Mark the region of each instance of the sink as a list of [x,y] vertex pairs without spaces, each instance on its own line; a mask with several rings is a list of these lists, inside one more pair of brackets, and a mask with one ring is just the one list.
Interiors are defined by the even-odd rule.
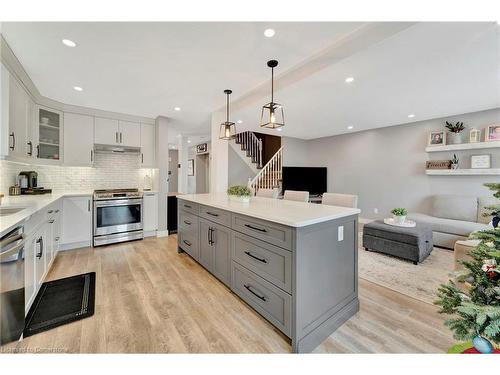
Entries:
[[0,207],[0,216],[6,216],[14,214],[19,212],[25,209],[25,207]]

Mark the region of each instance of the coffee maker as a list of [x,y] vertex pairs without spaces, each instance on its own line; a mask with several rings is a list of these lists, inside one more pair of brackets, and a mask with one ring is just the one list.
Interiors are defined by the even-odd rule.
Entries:
[[23,171],[19,173],[18,180],[18,184],[21,188],[21,194],[43,194],[50,193],[53,191],[50,189],[46,189],[42,187],[38,187],[37,182],[38,184],[38,176],[37,172],[33,171]]

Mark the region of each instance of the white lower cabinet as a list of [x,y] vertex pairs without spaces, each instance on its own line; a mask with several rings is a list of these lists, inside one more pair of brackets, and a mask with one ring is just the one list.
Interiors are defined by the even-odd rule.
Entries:
[[155,232],[158,228],[158,194],[151,192],[144,192],[143,197],[143,230],[146,236],[149,235],[155,235],[154,231]]
[[45,230],[45,224],[34,234],[35,256],[35,284],[38,288],[41,284],[45,275],[46,268],[47,244]]
[[76,196],[74,197],[64,197],[62,204],[62,223],[61,248],[64,249],[91,246],[92,232],[92,196]]
[[35,272],[35,237],[36,233],[34,233],[33,236],[28,236],[25,243],[24,253],[25,259],[25,302],[26,312],[27,312],[32,303],[36,293]]

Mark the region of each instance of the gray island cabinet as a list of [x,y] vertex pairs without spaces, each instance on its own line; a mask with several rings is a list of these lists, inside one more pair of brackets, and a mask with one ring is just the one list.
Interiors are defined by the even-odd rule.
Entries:
[[248,203],[230,200],[226,194],[213,193],[207,194],[182,195],[178,196],[178,248],[192,257],[277,328],[291,339],[293,353],[311,352],[339,327],[359,310],[357,272],[357,235],[358,209],[313,204],[255,197]]

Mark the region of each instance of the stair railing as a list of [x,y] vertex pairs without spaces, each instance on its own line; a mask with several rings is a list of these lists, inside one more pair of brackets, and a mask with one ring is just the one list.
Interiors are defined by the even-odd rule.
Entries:
[[263,160],[262,156],[263,148],[262,141],[254,133],[250,131],[240,133],[236,134],[236,138],[235,139],[236,143],[241,145],[242,150],[246,151],[248,157],[250,157],[253,163],[257,164],[257,168],[262,168],[262,164]]
[[256,194],[259,189],[263,188],[267,189],[271,189],[279,187],[282,177],[283,145],[273,156],[269,161],[259,172],[252,180],[248,182],[248,187]]

